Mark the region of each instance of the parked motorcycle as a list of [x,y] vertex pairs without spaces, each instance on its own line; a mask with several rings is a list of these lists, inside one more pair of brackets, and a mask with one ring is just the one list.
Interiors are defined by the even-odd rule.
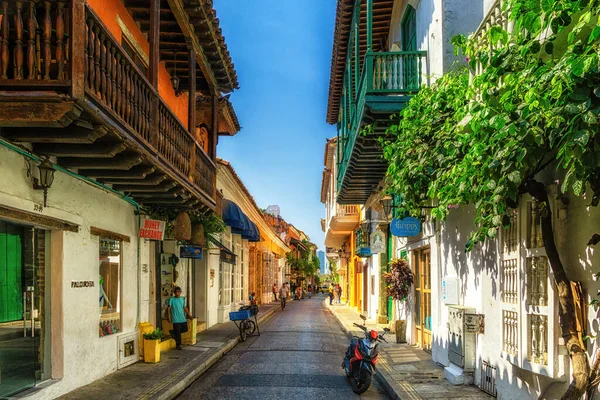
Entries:
[[350,379],[353,391],[358,394],[362,394],[370,387],[372,376],[376,373],[375,364],[377,363],[379,351],[378,348],[378,343],[382,341],[387,343],[384,337],[390,330],[384,327],[384,333],[380,335],[376,330],[368,330],[364,323],[366,317],[362,315],[359,316],[363,321],[363,326],[356,323],[352,324],[361,329],[366,334],[363,339],[355,335],[351,341],[342,364],[346,374]]

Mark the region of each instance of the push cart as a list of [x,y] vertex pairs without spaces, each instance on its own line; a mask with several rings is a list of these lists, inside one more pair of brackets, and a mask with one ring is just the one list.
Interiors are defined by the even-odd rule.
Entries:
[[258,306],[254,305],[250,306],[242,306],[239,311],[230,312],[229,314],[230,320],[234,322],[239,329],[241,341],[245,341],[247,337],[255,334],[256,331],[257,336],[260,336],[260,330],[259,330],[257,317],[258,311]]

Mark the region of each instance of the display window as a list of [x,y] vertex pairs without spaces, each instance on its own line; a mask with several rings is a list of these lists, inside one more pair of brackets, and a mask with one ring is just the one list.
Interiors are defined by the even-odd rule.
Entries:
[[99,257],[99,336],[101,337],[114,334],[121,331],[121,285],[122,245],[121,241],[100,237]]

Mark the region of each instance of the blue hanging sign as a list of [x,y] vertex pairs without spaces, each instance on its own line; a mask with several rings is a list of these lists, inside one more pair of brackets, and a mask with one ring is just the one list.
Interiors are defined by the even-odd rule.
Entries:
[[180,247],[180,258],[202,259],[202,248],[198,246],[184,246]]
[[372,255],[371,248],[369,247],[361,247],[357,249],[356,254],[357,256],[362,257],[369,257]]
[[414,217],[409,217],[402,219],[394,218],[390,226],[391,233],[395,236],[402,237],[408,237],[417,236],[421,231],[421,223],[419,219]]

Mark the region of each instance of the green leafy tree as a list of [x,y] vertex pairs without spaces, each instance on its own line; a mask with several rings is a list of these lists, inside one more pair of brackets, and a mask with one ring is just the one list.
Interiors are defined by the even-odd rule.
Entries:
[[[384,156],[389,162],[387,180],[389,191],[401,196],[401,214],[420,216],[424,205],[435,204],[432,215],[442,220],[456,204],[474,204],[476,211],[473,231],[466,243],[466,251],[489,238],[495,238],[499,228],[509,225],[508,209],[515,207],[521,194],[529,194],[538,201],[545,248],[557,287],[561,333],[573,365],[572,381],[562,399],[578,399],[587,391],[590,395],[600,381],[600,359],[596,360],[590,369],[583,342],[578,336],[571,284],[555,244],[548,188],[541,176],[548,171],[563,175],[561,191],[579,196],[589,195],[593,207],[600,203],[600,45],[600,0],[506,0],[506,6],[515,29],[509,33],[499,26],[491,27],[483,37],[458,37],[453,40],[466,57],[468,65],[437,80],[435,84],[420,91],[402,112],[400,121],[390,129],[392,139],[384,144]],[[600,235],[594,235],[589,244],[597,244]],[[469,70],[478,72],[469,82]]]

